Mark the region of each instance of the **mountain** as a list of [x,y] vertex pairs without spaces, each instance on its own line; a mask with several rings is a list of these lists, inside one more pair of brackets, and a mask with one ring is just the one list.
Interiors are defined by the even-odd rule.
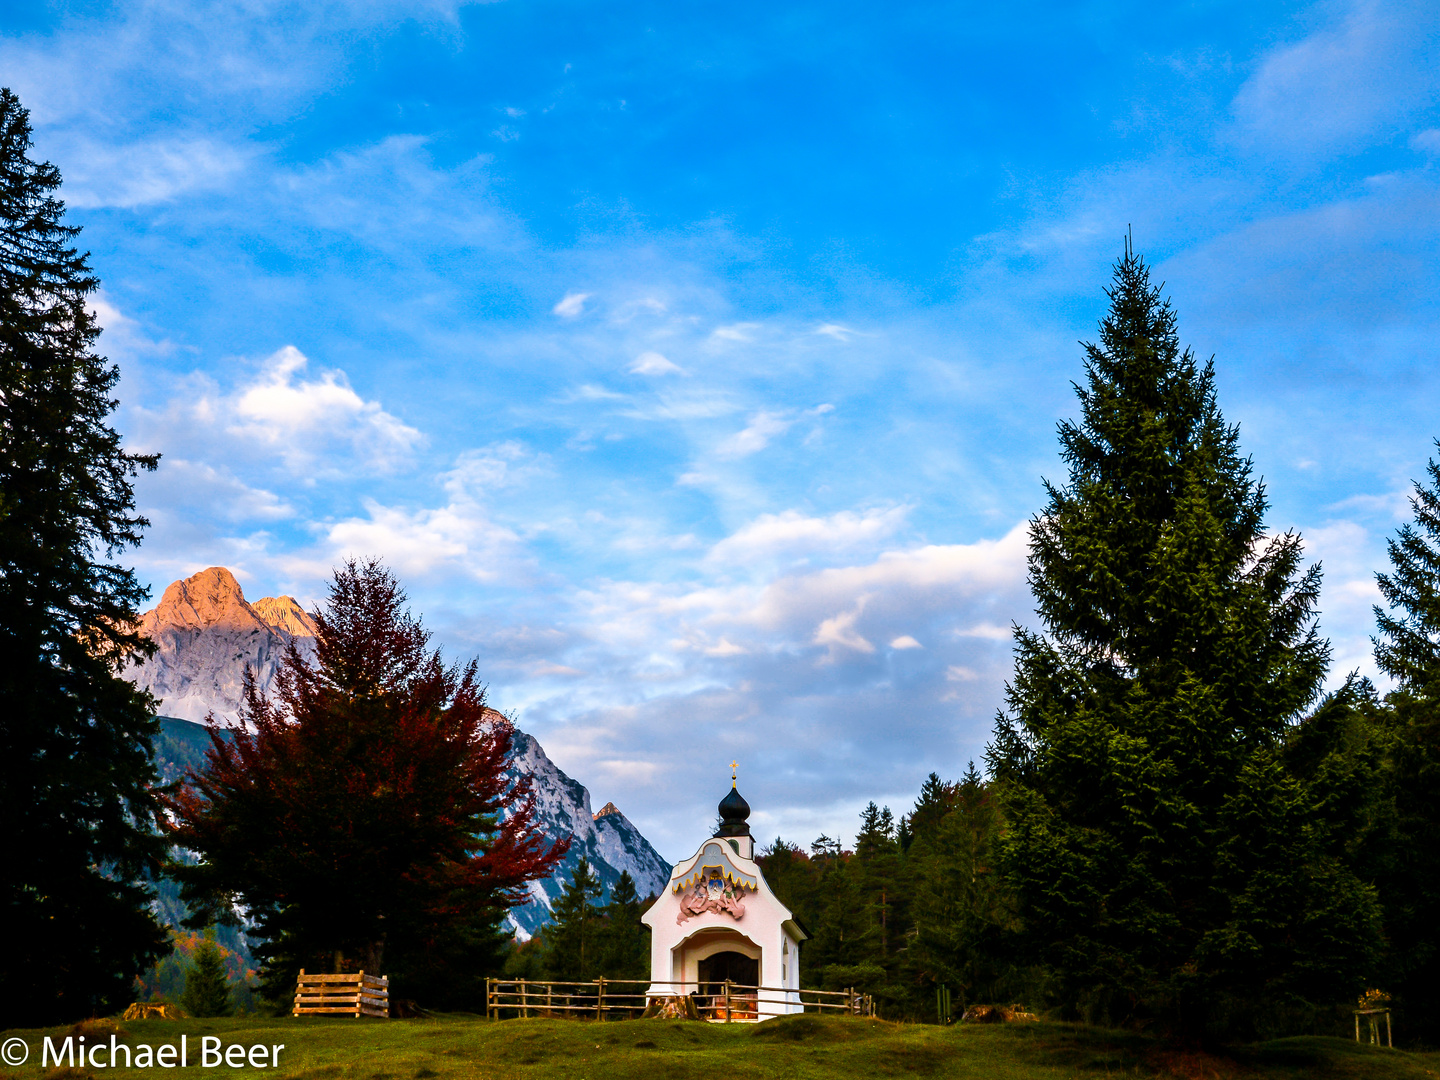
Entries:
[[581,856],[587,859],[601,881],[607,898],[622,872],[629,871],[640,897],[660,893],[668,882],[672,868],[615,805],[609,802],[599,813],[592,813],[589,791],[553,764],[537,740],[516,728],[513,737],[511,775],[530,775],[535,796],[537,823],[548,837],[573,836],[571,847],[564,861],[552,877],[531,883],[532,903],[511,910],[509,920],[516,935],[526,940],[549,920],[552,903],[559,897]]
[[316,629],[312,619],[291,596],[267,597],[249,604],[230,570],[213,566],[168,587],[157,607],[142,614],[140,631],[160,646],[154,656],[125,672],[125,677],[156,696],[161,714],[200,722],[212,711],[219,720],[234,720],[240,704],[244,669],[249,664],[261,686],[269,687],[286,649],[293,642],[306,654],[313,652]]
[[[198,722],[211,712],[220,720],[233,720],[237,715],[245,666],[250,664],[262,689],[270,687],[284,651],[292,641],[306,655],[313,655],[316,628],[312,618],[289,595],[247,602],[237,581],[227,568],[213,567],[169,586],[157,607],[142,614],[141,630],[160,646],[153,658],[127,671],[126,676],[161,699],[162,733],[156,745],[157,763],[167,782],[202,764],[209,734]],[[554,765],[534,736],[514,728],[510,775],[531,777],[538,825],[549,838],[573,837],[569,854],[551,878],[531,883],[532,902],[513,909],[508,919],[512,932],[526,940],[549,920],[551,907],[581,856],[588,859],[608,894],[624,870],[629,872],[641,897],[664,889],[672,868],[612,802],[593,814],[589,790]]]

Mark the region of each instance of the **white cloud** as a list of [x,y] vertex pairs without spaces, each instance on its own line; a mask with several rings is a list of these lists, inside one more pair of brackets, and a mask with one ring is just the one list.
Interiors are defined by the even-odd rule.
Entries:
[[920,649],[924,647],[913,636],[907,635],[903,635],[890,640],[889,647],[896,650]]
[[648,351],[639,355],[628,369],[632,374],[651,375],[662,375],[681,372],[681,368],[660,353],[652,351]]
[[822,621],[812,639],[812,644],[827,646],[830,651],[827,660],[834,661],[838,647],[866,654],[875,653],[875,647],[856,630],[855,626],[863,611],[867,597],[860,597],[852,611],[843,612]]
[[796,555],[851,549],[861,545],[872,544],[891,535],[903,525],[909,506],[870,509],[861,513],[843,511],[822,518],[808,517],[795,510],[762,515],[714,545],[706,557],[708,562],[729,564],[743,564],[787,554]]
[[552,308],[552,313],[566,319],[575,319],[584,312],[585,302],[592,294],[585,292],[569,292]]
[[797,421],[782,414],[762,410],[753,416],[746,427],[722,442],[717,451],[722,458],[737,458],[751,455],[765,448],[773,438],[785,433]]
[[754,333],[760,327],[760,323],[750,322],[743,322],[717,327],[712,333],[712,337],[722,341],[746,343],[752,341]]
[[337,443],[345,444],[370,468],[393,468],[424,440],[421,434],[384,410],[377,402],[364,400],[356,393],[342,371],[324,371],[318,380],[309,381],[298,378],[309,362],[294,346],[286,346],[267,359],[259,380],[239,392],[229,404],[237,421],[229,427],[233,433],[264,443],[292,465],[306,464]]
[[703,650],[706,656],[715,657],[728,657],[747,654],[747,650],[743,647],[732,643],[722,636],[716,644]]
[[415,508],[382,504],[376,499],[364,499],[365,516],[351,516],[329,526],[312,560],[318,565],[331,565],[347,556],[379,556],[402,577],[436,580],[450,574],[489,584],[503,579],[510,584],[530,579],[533,560],[514,531],[493,521],[484,498],[497,489],[521,482],[516,466],[527,472],[537,467],[517,444],[506,443],[480,451],[466,452],[441,479],[449,500],[443,506]]

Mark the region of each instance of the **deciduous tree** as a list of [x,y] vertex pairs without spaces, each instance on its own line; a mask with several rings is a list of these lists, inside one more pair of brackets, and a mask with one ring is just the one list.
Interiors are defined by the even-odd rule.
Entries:
[[176,819],[173,842],[200,855],[198,865],[173,867],[198,924],[235,917],[234,905],[243,905],[254,924],[269,995],[283,996],[299,968],[386,972],[392,976],[392,993],[441,1006],[475,1006],[483,997],[483,976],[497,968],[504,942],[499,926],[509,908],[528,899],[526,884],[549,874],[568,844],[547,844],[534,825],[534,805],[525,779],[513,783],[506,771],[511,739],[509,723],[488,709],[474,664],[446,665],[418,620],[409,616],[397,579],[376,562],[350,562],[335,572],[326,608],[315,613],[318,652],[312,664],[290,647],[277,678],[273,700],[248,679],[239,724],[228,741],[215,732],[205,768],[168,803]]

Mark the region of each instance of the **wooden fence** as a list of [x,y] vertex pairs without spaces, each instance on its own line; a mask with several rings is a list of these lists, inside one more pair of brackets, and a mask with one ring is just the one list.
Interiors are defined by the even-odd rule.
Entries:
[[874,1017],[876,1013],[874,998],[854,990],[832,991],[741,985],[729,981],[705,984],[643,980],[598,979],[591,982],[535,980],[506,980],[490,978],[486,987],[486,1015],[497,1018],[504,1016],[589,1018],[598,1020],[634,1018],[666,1001],[675,1001],[686,1016],[716,1022],[751,1021],[803,1011]]
[[362,971],[355,974],[308,974],[301,968],[298,978],[292,1015],[330,1014],[389,1018],[388,976],[367,975]]

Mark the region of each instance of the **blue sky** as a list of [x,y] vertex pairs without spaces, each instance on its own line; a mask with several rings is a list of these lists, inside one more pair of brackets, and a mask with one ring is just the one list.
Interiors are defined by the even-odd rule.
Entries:
[[1217,362],[1221,402],[1273,497],[1272,528],[1298,528],[1325,569],[1322,627],[1335,645],[1335,672],[1368,671],[1373,577],[1439,430],[1440,8],[1424,3],[948,4],[229,3],[157,2],[8,4],[0,24],[0,76],[32,111],[37,154],[55,162],[99,276],[104,349],[124,370],[117,421],[132,447],[166,455],[137,493],[153,525],[135,564],[154,589],[207,565],[229,565],[252,597],[287,591],[312,604],[345,554],[384,556],[451,656],[478,656],[493,694],[597,800],[617,802],[671,858],[686,854],[711,821],[735,758],[762,837],[850,836],[868,798],[905,808],[931,768],[953,777],[982,752],[1010,665],[1009,624],[1035,623],[1024,581],[1025,523],[1060,470],[1055,439],[1127,227],[1174,299],[1184,341]]

